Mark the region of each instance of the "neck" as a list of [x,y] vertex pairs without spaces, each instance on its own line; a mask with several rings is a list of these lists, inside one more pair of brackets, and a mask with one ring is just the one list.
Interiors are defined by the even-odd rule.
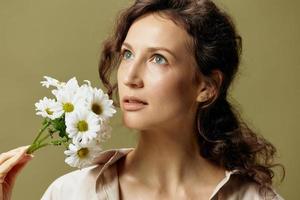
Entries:
[[[184,131],[186,127],[182,127],[174,130],[155,130],[141,131],[137,146],[133,151],[128,154],[124,166],[127,175],[135,182],[157,190],[166,190],[168,193],[176,190],[180,187],[191,186],[196,182],[201,185],[201,184],[206,185],[215,182],[215,179],[206,175],[211,174],[218,178],[224,176],[224,171],[220,171],[220,169],[212,164],[204,158],[200,156],[196,133],[192,130]],[[219,172],[219,176],[215,175]]]

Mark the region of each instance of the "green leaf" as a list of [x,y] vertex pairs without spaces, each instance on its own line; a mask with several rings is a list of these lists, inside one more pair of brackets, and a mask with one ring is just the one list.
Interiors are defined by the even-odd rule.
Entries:
[[63,138],[65,139],[51,141],[50,143],[53,145],[58,146],[66,143],[70,141],[69,140],[68,138]]
[[58,132],[60,137],[62,138],[67,136],[66,129],[65,120],[65,116],[63,115],[62,117],[55,119],[51,121],[51,125],[53,129],[54,132]]

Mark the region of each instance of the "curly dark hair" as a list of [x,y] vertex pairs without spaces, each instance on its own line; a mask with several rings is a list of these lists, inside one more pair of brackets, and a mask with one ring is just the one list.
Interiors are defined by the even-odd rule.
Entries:
[[[110,97],[113,98],[114,94],[118,96],[117,83],[111,84],[111,75],[114,70],[120,64],[120,49],[130,27],[135,20],[141,16],[150,13],[163,14],[179,26],[185,29],[188,34],[192,37],[193,52],[197,62],[197,67],[202,74],[208,79],[212,80],[211,75],[214,70],[218,70],[222,72],[223,78],[222,84],[218,86],[218,93],[208,101],[199,105],[195,122],[195,129],[198,133],[198,143],[200,147],[200,154],[204,157],[217,165],[229,170],[237,169],[241,175],[249,180],[259,184],[259,191],[261,195],[265,188],[272,192],[271,186],[273,182],[274,172],[271,168],[279,165],[283,171],[282,182],[285,176],[285,170],[283,165],[278,163],[274,163],[274,159],[276,152],[276,148],[262,136],[256,133],[248,127],[246,122],[242,120],[238,112],[227,99],[227,95],[229,88],[235,77],[240,63],[240,58],[242,51],[242,38],[237,32],[232,18],[224,11],[219,8],[210,0],[136,0],[130,7],[120,11],[116,22],[114,31],[111,37],[104,41],[99,64],[99,75]],[[113,104],[119,106],[119,102]]]

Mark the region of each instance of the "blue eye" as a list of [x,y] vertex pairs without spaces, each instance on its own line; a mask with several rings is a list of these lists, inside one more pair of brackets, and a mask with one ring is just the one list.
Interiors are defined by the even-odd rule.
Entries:
[[154,61],[158,64],[167,64],[167,63],[166,59],[162,56],[158,54],[155,54]]
[[122,55],[125,60],[130,59],[130,56],[132,56],[132,53],[128,50],[124,50],[122,53]]

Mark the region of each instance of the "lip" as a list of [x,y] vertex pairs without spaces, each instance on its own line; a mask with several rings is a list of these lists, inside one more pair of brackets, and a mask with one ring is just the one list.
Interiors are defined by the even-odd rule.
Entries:
[[144,108],[149,104],[146,101],[140,98],[133,96],[124,96],[123,101],[122,101],[124,109],[128,111],[137,111],[142,109]]

